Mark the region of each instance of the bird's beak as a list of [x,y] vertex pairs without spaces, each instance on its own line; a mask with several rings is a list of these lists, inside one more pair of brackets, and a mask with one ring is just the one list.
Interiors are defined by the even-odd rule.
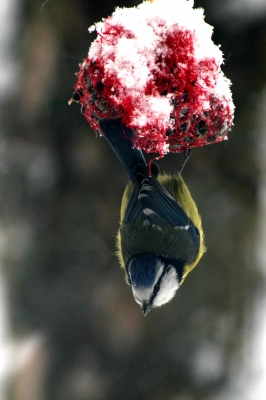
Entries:
[[142,305],[142,309],[144,316],[146,316],[150,310],[151,309],[151,305],[150,307],[149,303],[143,303]]

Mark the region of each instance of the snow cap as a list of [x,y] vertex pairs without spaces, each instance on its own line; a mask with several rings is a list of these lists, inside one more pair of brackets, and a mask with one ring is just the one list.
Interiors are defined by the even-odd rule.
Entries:
[[147,152],[155,152],[162,156],[168,152],[181,152],[187,149],[225,140],[233,122],[234,106],[230,89],[230,83],[221,70],[223,55],[219,47],[215,45],[211,39],[213,28],[205,22],[203,9],[193,9],[193,0],[155,0],[142,2],[139,6],[130,8],[117,8],[111,16],[92,26],[88,30],[97,32],[97,37],[90,47],[88,55],[81,66],[75,89],[79,94],[85,117],[95,130],[100,130],[98,123],[101,118],[121,118],[124,124],[136,130],[138,146]]

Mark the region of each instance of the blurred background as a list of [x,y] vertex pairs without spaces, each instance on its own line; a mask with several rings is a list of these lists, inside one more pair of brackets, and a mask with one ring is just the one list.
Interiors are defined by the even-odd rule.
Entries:
[[[236,108],[234,129],[229,133],[229,141],[195,150],[183,174],[202,215],[208,251],[170,304],[154,311],[144,318],[127,285],[115,255],[115,234],[118,228],[120,200],[128,178],[103,138],[97,139],[75,103],[70,108],[67,103],[72,94],[79,63],[85,58],[91,41],[96,37],[86,29],[92,24],[111,14],[116,6],[132,6],[139,3],[133,0],[98,1],[84,0],[1,0],[0,9],[0,264],[0,400],[266,400],[266,66],[266,0],[195,0],[195,7],[205,7],[206,21],[215,27],[213,38],[216,44],[221,44],[225,57],[224,72],[233,82],[232,90]],[[159,162],[162,170],[177,172],[182,156],[171,154]]]

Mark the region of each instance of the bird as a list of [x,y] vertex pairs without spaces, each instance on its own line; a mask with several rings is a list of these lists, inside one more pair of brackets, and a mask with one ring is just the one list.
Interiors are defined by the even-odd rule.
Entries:
[[117,256],[121,266],[125,271],[126,281],[131,287],[135,301],[141,306],[144,316],[152,309],[169,302],[192,269],[196,266],[206,250],[201,218],[196,205],[181,175],[182,170],[190,152],[185,153],[185,159],[178,173],[172,174],[160,172],[157,164],[153,163],[149,166],[146,162],[142,152],[136,140],[136,132],[122,123],[121,119],[106,118],[99,121],[101,132],[123,165],[130,180],[123,193],[120,215],[120,225],[117,235]]

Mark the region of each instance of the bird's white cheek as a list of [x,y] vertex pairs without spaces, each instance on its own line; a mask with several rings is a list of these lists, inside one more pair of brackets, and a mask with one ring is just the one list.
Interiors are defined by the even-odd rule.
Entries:
[[175,271],[170,271],[169,273],[164,276],[161,282],[160,289],[155,298],[153,303],[154,307],[158,307],[170,301],[174,296],[176,292],[179,287],[179,284],[176,275]]

